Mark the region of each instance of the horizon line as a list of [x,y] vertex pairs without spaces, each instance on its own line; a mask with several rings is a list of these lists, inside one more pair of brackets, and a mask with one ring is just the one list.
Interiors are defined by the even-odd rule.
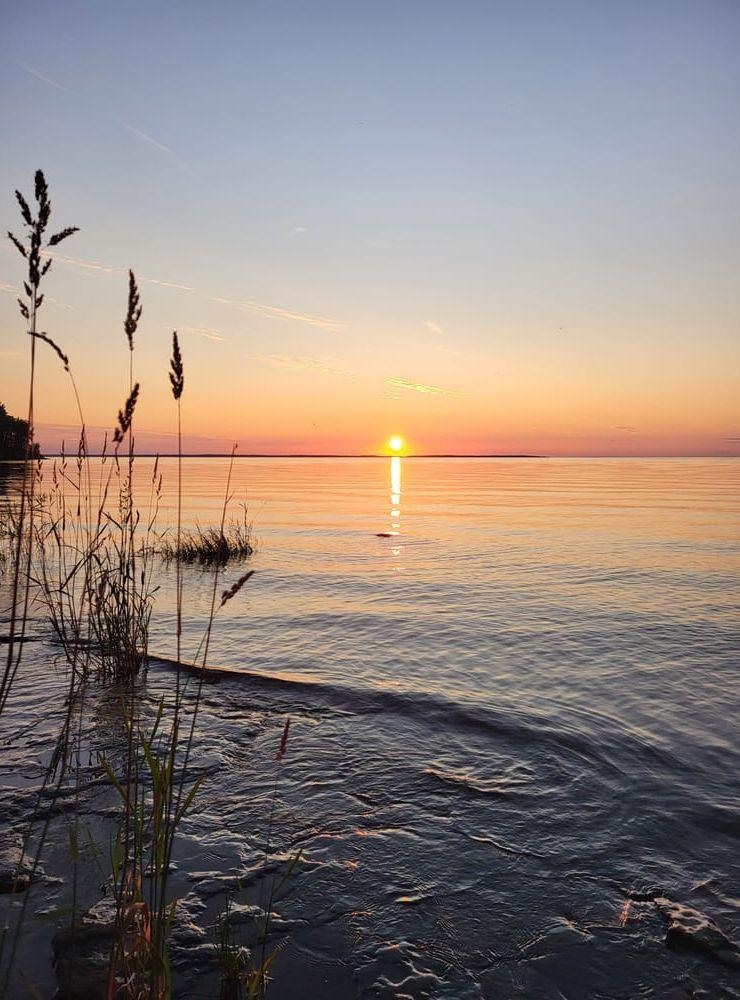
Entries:
[[[384,453],[337,453],[259,452],[241,453],[235,452],[233,458],[238,459],[269,458],[333,458],[344,459],[400,457],[398,458],[546,458],[551,457],[546,455],[523,453],[419,453],[410,454]],[[181,458],[231,458],[232,452],[182,452]],[[178,452],[164,452],[149,451],[135,453],[136,458],[178,458]],[[86,457],[111,457],[113,452],[89,452]],[[61,450],[42,455],[41,458],[62,457]],[[70,457],[70,453],[66,453],[66,457]]]
[[[356,459],[397,457],[407,459],[572,459],[668,459],[701,458],[736,459],[740,458],[740,454],[720,453],[667,454],[663,453],[639,454],[590,454],[552,455],[533,453],[423,453],[401,454],[370,452],[372,453],[340,453],[260,452],[240,453],[233,453],[234,459],[261,459],[278,458],[301,459]],[[183,452],[181,458],[232,458],[232,452]],[[135,457],[144,458],[178,458],[178,452],[167,452],[148,451],[137,453]],[[89,452],[87,458],[111,457],[113,452]],[[41,459],[62,457],[62,451],[51,451],[43,455]],[[23,459],[0,459],[0,461],[23,461]]]

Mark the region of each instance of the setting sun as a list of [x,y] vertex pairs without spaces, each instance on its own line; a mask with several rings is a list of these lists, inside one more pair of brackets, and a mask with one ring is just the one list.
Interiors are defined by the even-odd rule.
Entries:
[[398,435],[394,435],[389,438],[388,445],[392,451],[397,452],[401,451],[404,446],[404,439]]

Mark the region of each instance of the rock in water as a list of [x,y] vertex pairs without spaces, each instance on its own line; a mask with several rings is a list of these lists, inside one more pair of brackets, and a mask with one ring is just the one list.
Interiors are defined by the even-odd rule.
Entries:
[[668,924],[666,935],[666,943],[670,946],[683,947],[699,951],[732,964],[740,964],[740,946],[726,936],[713,920],[699,911],[665,897],[659,896],[654,899],[655,906]]
[[32,870],[31,866],[25,859],[21,860],[21,852],[20,847],[13,848],[9,847],[0,849],[0,893],[5,894],[21,892],[25,891],[31,884]]
[[[110,955],[116,936],[116,904],[112,891],[92,907],[77,920],[74,927],[61,927],[55,932],[52,943],[58,988],[56,1000],[99,1000],[107,995]],[[215,943],[206,942],[206,932],[194,923],[194,916],[206,906],[190,894],[179,899],[170,929],[169,954],[171,965],[176,969],[196,970],[200,974],[217,966],[217,951]],[[116,996],[123,995],[120,977],[116,986]]]
[[61,1000],[95,1000],[106,995],[110,954],[114,939],[115,923],[115,904],[113,898],[106,898],[90,910],[72,927],[58,928],[54,935],[52,943],[58,988],[57,997]]

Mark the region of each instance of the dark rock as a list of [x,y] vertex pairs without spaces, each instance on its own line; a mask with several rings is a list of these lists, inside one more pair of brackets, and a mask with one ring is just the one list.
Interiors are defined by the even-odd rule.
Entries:
[[30,874],[22,872],[19,873],[16,867],[4,867],[0,868],[0,894],[20,893],[24,891],[30,886],[31,882]]
[[[52,942],[58,987],[57,1000],[98,1000],[106,996],[110,955],[115,933],[115,898],[111,895],[104,898],[87,912],[74,926],[57,929]],[[202,972],[215,967],[217,956],[215,945],[205,942],[206,932],[194,922],[193,917],[205,907],[197,898],[190,894],[178,902],[170,934],[169,949],[171,965],[176,969]]]
[[114,935],[114,919],[91,916],[91,911],[72,927],[59,928],[55,933],[52,942],[59,1000],[98,1000],[106,995],[110,953]]
[[635,902],[653,902],[657,897],[663,897],[663,889],[650,885],[634,886],[626,891],[627,898]]
[[21,861],[21,850],[19,846],[14,849],[6,849],[0,850],[0,894],[6,894],[23,892],[30,886],[32,878],[32,868],[25,860]]
[[666,935],[666,943],[672,947],[682,947],[701,952],[723,961],[740,965],[740,946],[726,936],[713,920],[701,912],[662,896],[654,898],[655,906],[668,924]]

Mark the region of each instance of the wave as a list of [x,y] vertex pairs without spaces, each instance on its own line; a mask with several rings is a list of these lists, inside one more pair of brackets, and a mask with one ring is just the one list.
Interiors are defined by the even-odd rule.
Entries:
[[626,726],[618,719],[571,706],[555,706],[551,713],[527,711],[510,705],[500,706],[468,700],[458,701],[439,693],[353,686],[329,681],[313,675],[291,672],[261,672],[220,665],[203,668],[197,664],[150,652],[149,664],[201,674],[207,683],[226,682],[242,685],[248,684],[265,691],[299,694],[333,708],[359,715],[392,713],[432,726],[499,737],[514,744],[539,745],[566,752],[586,762],[597,762],[606,770],[622,776],[629,768],[618,763],[624,755],[637,754],[670,769],[680,768],[680,762],[648,740],[645,735]]

